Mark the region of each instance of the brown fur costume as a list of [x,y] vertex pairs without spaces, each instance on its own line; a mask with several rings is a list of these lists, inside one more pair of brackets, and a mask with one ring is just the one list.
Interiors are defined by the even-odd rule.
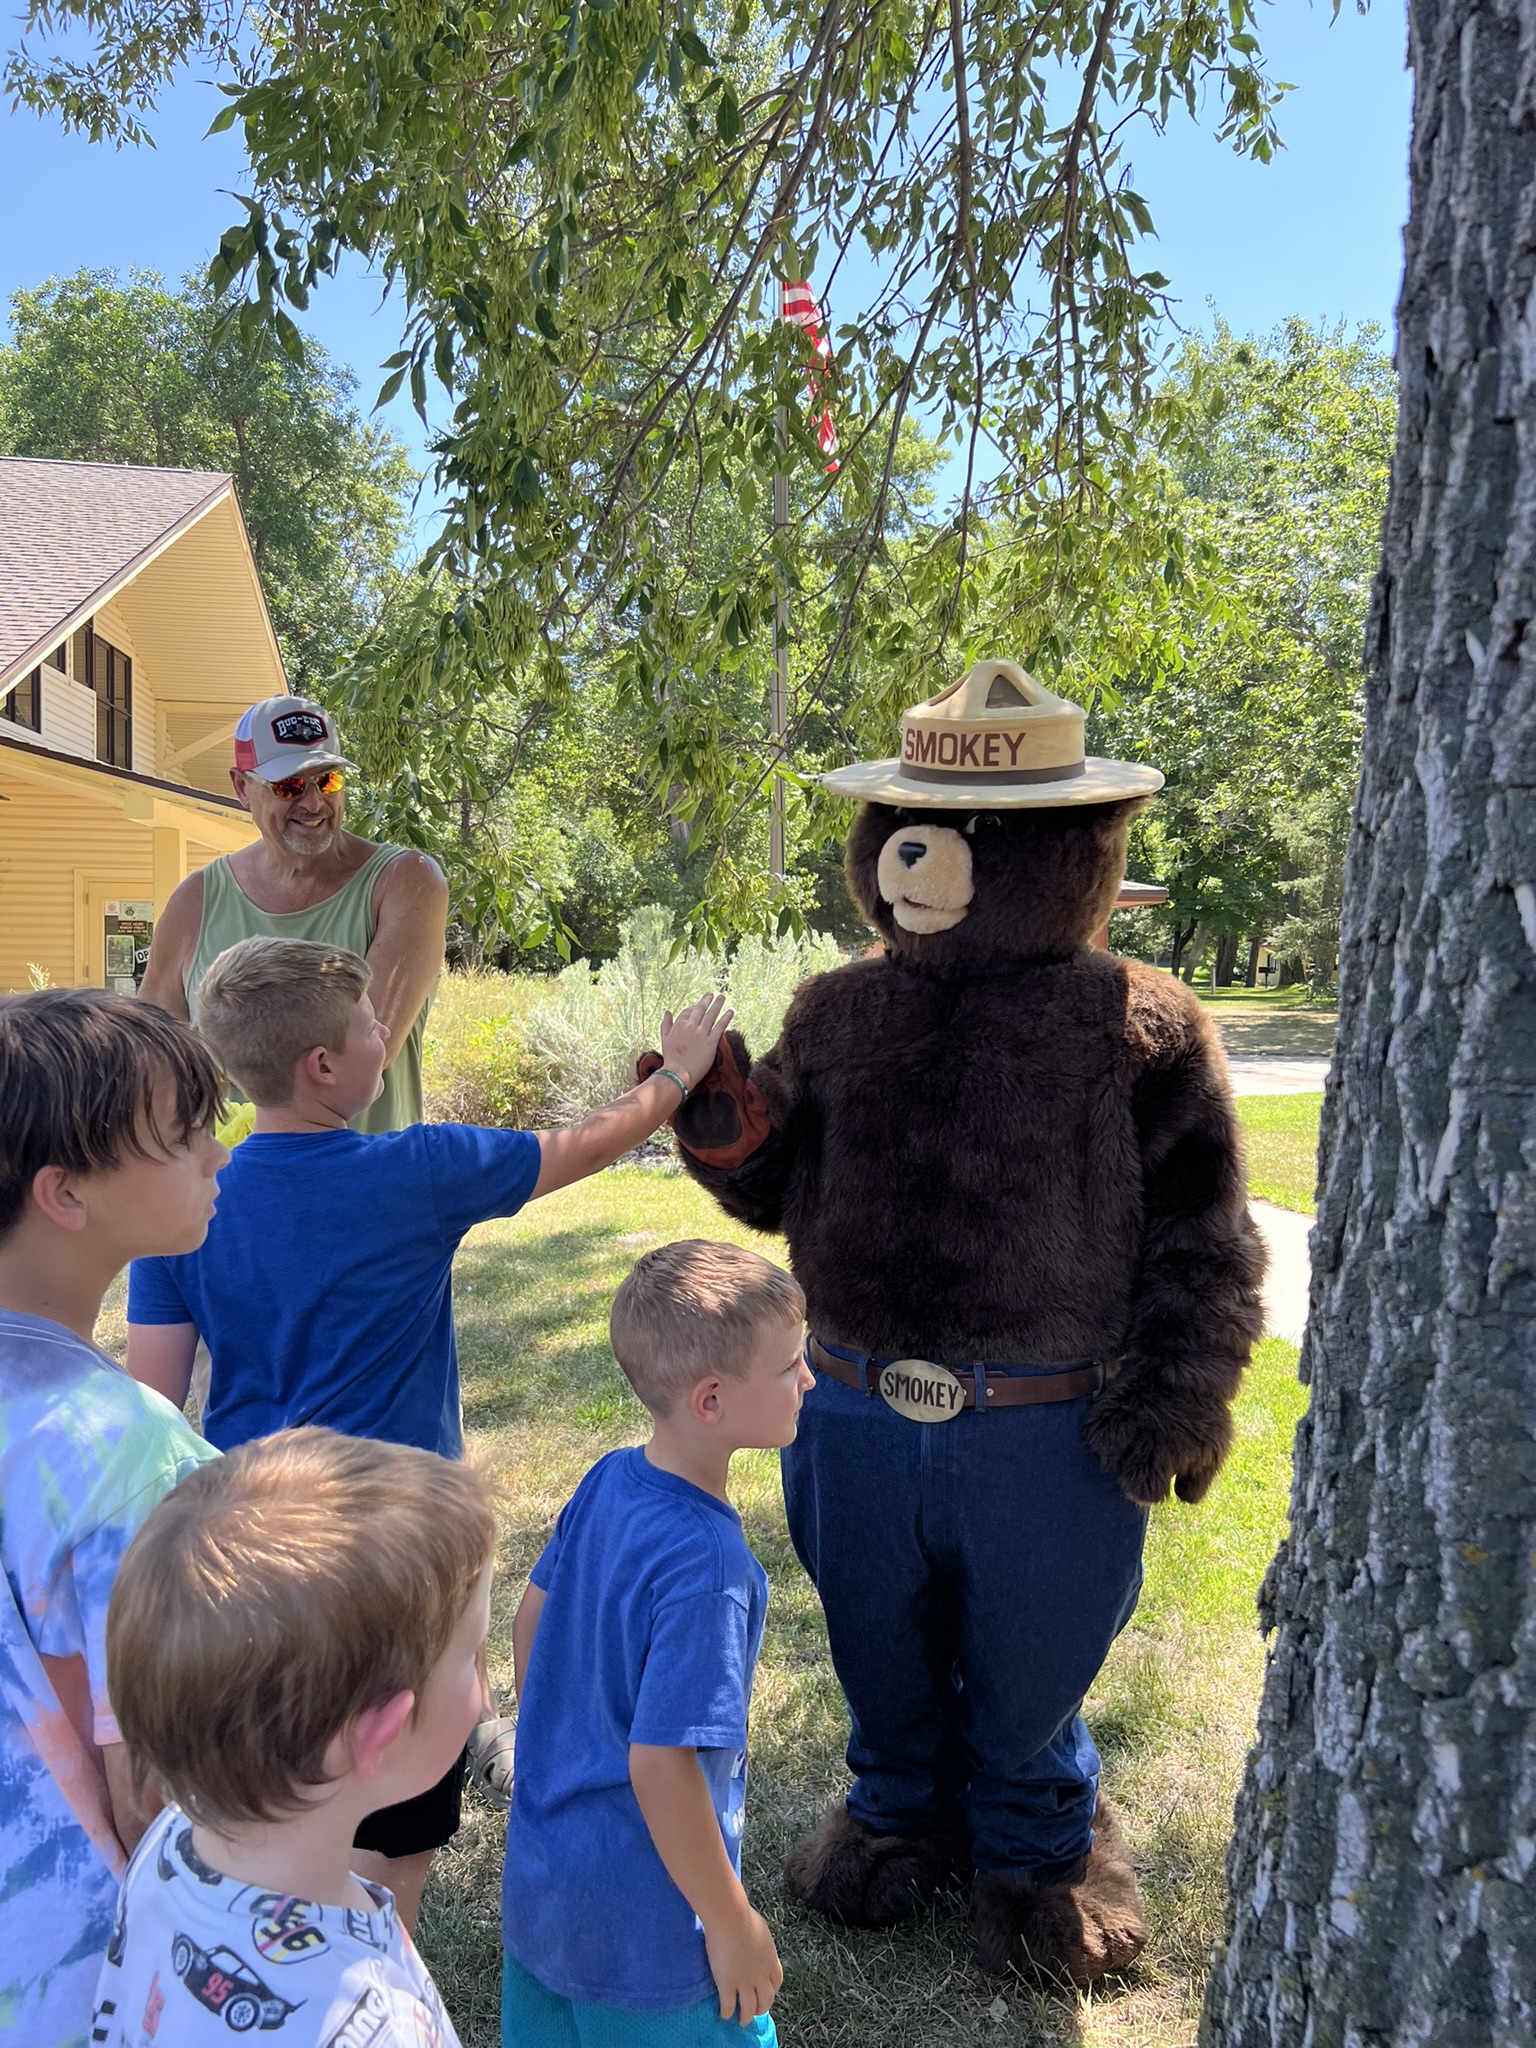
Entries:
[[[1090,948],[1117,895],[1134,801],[985,813],[864,806],[846,858],[852,894],[885,940],[885,951],[811,980],[794,997],[777,1044],[749,1067],[760,1142],[734,1165],[706,1164],[690,1151],[728,1160],[745,1118],[741,1087],[699,1091],[676,1117],[687,1168],[736,1218],[786,1236],[816,1336],[876,1355],[1028,1364],[1117,1358],[1117,1376],[1088,1413],[1086,1440],[1133,1502],[1202,1498],[1231,1444],[1230,1404],[1261,1320],[1262,1245],[1246,1210],[1242,1156],[1220,1049],[1199,1000],[1168,974]],[[1124,1842],[1102,1808],[1087,1869],[1075,1884],[1038,1887],[1022,1877],[978,1879],[973,1915],[979,1957],[994,1968],[1023,1959],[1082,1983],[1131,1959],[1144,1937]],[[868,1835],[849,1816],[832,1815],[792,1858],[791,1882],[801,1896],[848,1920],[890,1920],[941,1879],[943,1846]],[[971,904],[952,929],[919,935],[898,925],[876,882],[879,856],[898,828],[919,823],[962,831],[970,851]],[[733,1034],[732,1053],[746,1074],[748,1051]]]

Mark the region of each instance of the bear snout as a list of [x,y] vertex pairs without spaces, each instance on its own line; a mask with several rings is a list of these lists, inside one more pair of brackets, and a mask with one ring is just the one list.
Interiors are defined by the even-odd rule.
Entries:
[[916,934],[933,934],[954,928],[966,915],[974,893],[970,845],[961,832],[947,825],[907,825],[890,834],[879,853],[877,879],[882,899],[890,905],[895,922],[904,930]]

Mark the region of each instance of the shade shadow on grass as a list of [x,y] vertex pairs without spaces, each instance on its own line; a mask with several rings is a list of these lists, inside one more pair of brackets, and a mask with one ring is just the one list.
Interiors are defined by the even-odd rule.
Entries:
[[555,1406],[571,1421],[580,1421],[584,1402],[597,1401],[594,1420],[638,1422],[641,1412],[617,1370],[607,1343],[607,1319],[614,1289],[613,1268],[622,1251],[613,1242],[621,1233],[611,1226],[596,1226],[555,1232],[545,1239],[524,1237],[505,1246],[485,1242],[479,1231],[460,1253],[455,1269],[455,1308],[464,1417],[468,1429],[495,1430],[535,1415],[543,1420]]

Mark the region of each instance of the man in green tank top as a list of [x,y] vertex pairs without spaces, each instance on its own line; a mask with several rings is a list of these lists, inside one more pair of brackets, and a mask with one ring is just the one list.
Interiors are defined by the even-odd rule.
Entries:
[[218,953],[241,939],[264,936],[323,941],[362,954],[374,972],[369,994],[390,1037],[382,1095],[351,1122],[366,1133],[399,1129],[422,1120],[421,1042],[429,1000],[443,963],[448,891],[442,872],[430,857],[410,849],[375,844],[343,830],[346,762],[329,712],[311,701],[283,695],[254,705],[237,725],[232,785],[262,834],[256,844],[216,860],[178,885],[157,923],[141,994],[179,1018],[196,1022],[196,993],[204,971]]

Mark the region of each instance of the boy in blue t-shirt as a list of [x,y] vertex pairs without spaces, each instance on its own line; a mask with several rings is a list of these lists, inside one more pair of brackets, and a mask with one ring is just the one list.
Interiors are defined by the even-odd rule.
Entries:
[[[310,1424],[457,1457],[463,1448],[450,1280],[453,1257],[466,1231],[607,1166],[654,1131],[710,1068],[727,1015],[717,995],[663,1021],[663,1069],[570,1129],[532,1132],[444,1124],[362,1135],[347,1122],[380,1094],[387,1034],[367,994],[372,971],[358,954],[319,942],[259,937],[237,943],[216,957],[199,986],[199,1028],[223,1069],[257,1107],[254,1128],[224,1170],[217,1215],[201,1248],[184,1256],[136,1260],[130,1272],[128,1371],[179,1406],[186,1400],[198,1337],[207,1343],[212,1363],[203,1430],[222,1451],[285,1428]],[[357,1872],[387,1885],[411,1929],[431,1855],[458,1829],[462,1764],[427,1795],[370,1817],[359,1831]]]
[[749,1903],[739,1877],[750,1690],[766,1614],[767,1582],[725,1494],[730,1460],[736,1449],[781,1447],[794,1439],[801,1400],[814,1381],[803,1357],[804,1294],[789,1274],[739,1246],[691,1240],[663,1246],[641,1259],[616,1295],[610,1322],[614,1353],[653,1421],[650,1443],[602,1458],[562,1512],[514,1620],[514,1657],[520,1710],[503,1892],[503,2048],[704,2048],[705,2043],[777,2041],[768,2009],[783,1976],[769,1929]]

